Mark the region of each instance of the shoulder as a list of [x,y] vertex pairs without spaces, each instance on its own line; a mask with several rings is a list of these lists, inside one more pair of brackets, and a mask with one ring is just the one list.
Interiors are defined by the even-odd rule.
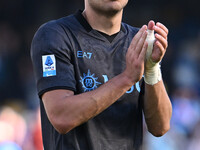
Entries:
[[45,23],[39,27],[34,36],[31,45],[31,56],[33,57],[42,54],[42,55],[45,54],[54,53],[63,52],[64,48],[65,50],[69,50],[70,45],[70,41],[65,28],[67,28],[62,25],[62,22],[69,20],[66,18],[61,18],[61,19],[49,21],[50,22]]
[[58,24],[58,20],[53,20],[51,21],[50,21],[41,25],[36,32],[34,36],[34,38],[46,37],[50,37],[53,33],[55,37],[56,32],[58,34],[60,33],[61,35],[63,30],[62,27]]
[[71,21],[72,23],[74,18],[73,15],[69,15],[71,16],[67,16],[56,20],[52,20],[45,23],[40,26],[36,32],[34,36],[34,38],[37,37],[41,37],[39,36],[45,37],[49,37],[54,36],[52,37],[59,36],[66,36],[66,30],[68,30],[68,26],[69,28]]
[[45,23],[40,26],[36,32],[34,36],[32,41],[32,45],[46,45],[44,44],[53,45],[59,45],[61,46],[66,44],[67,43],[68,43],[69,38],[67,32],[68,34],[68,25],[67,25],[72,19],[72,17],[71,16],[67,16],[56,20],[52,20]]

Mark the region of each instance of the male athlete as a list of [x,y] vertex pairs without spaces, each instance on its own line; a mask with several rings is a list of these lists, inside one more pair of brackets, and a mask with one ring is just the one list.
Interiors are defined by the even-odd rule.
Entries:
[[[85,7],[84,11],[79,11],[75,14],[56,20],[47,23],[40,27],[33,39],[31,53],[34,69],[36,76],[38,91],[41,101],[42,132],[43,136],[44,150],[140,150],[142,145],[142,111],[143,111],[149,132],[156,136],[161,136],[169,130],[172,109],[171,104],[162,81],[159,65],[166,51],[168,30],[163,24],[150,21],[147,27],[145,24],[140,30],[121,22],[123,10],[129,0],[85,0]],[[148,58],[146,55],[148,44],[146,40],[147,34],[147,29],[156,31],[155,38],[152,54]]]

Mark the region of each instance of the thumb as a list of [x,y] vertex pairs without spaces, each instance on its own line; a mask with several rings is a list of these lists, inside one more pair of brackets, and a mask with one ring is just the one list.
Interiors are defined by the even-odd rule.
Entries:
[[148,25],[148,29],[150,30],[154,30],[153,29],[155,25],[155,22],[152,20],[150,21],[149,21]]

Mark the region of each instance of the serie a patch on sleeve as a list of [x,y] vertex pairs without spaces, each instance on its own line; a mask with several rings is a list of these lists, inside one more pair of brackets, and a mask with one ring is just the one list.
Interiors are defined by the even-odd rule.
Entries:
[[53,54],[51,55],[43,55],[42,58],[43,72],[43,77],[48,77],[57,75],[56,74],[56,60],[54,55]]

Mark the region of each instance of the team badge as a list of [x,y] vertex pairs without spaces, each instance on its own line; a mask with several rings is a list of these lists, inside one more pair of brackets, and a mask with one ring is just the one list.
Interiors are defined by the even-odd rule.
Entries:
[[90,70],[88,70],[87,74],[83,73],[83,77],[79,77],[81,78],[80,82],[82,83],[82,87],[84,88],[84,92],[91,91],[97,88],[97,85],[102,84],[96,80],[98,80],[98,77],[94,77],[95,75],[96,74],[92,74],[91,75]]
[[53,55],[45,55],[43,56],[42,57],[43,72],[43,77],[55,76],[56,74],[56,63],[55,56]]

